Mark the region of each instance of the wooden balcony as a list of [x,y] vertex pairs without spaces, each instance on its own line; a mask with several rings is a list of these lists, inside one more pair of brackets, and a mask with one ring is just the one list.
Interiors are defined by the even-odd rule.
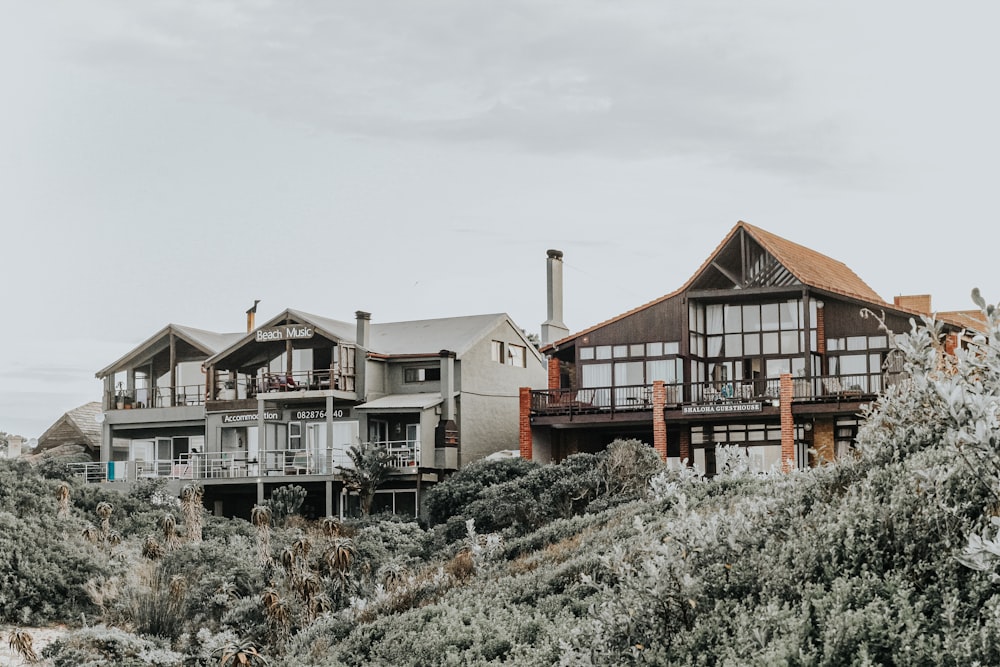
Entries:
[[[572,389],[532,390],[531,412],[533,416],[573,418],[586,415],[604,415],[609,417],[653,410],[653,385],[634,385]],[[755,380],[665,384],[666,398],[664,407],[668,409],[699,405],[749,403],[772,403],[780,398],[781,378],[760,378]],[[871,374],[793,378],[793,403],[861,402],[873,400],[887,387],[901,380],[903,375],[896,373]]]

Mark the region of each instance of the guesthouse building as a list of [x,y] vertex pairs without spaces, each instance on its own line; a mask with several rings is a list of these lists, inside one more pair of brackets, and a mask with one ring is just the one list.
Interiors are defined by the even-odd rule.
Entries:
[[[887,387],[903,379],[901,356],[888,332],[908,332],[911,318],[931,314],[930,296],[899,296],[888,304],[845,264],[747,223],[738,222],[690,279],[676,291],[584,330],[549,341],[541,348],[548,360],[548,389],[521,388],[521,456],[539,461],[557,461],[577,452],[599,452],[617,437],[635,437],[653,445],[664,459],[692,464],[710,475],[716,471],[716,448],[732,444],[746,452],[755,470],[809,466],[845,455],[853,449],[861,412]],[[971,338],[977,320],[967,313],[937,313],[946,326],[942,346],[950,351]],[[549,299],[562,302],[558,293]]]

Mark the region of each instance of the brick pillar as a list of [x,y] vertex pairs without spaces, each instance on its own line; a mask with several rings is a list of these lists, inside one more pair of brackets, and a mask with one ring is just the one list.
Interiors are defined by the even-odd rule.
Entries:
[[548,389],[553,390],[560,389],[560,363],[558,359],[554,357],[548,357]]
[[519,448],[521,457],[530,461],[532,458],[532,440],[530,414],[531,408],[531,387],[521,387],[519,391],[519,408],[520,412],[519,425]]
[[[816,308],[816,349],[812,351],[826,356],[826,308]],[[826,365],[826,359],[824,358],[823,362],[824,368]],[[826,367],[821,371],[826,374]]]
[[680,452],[679,452],[682,463],[686,461],[686,465],[691,466],[693,462],[691,454],[690,439],[690,425],[682,425],[680,431],[679,446]]
[[665,418],[666,389],[665,384],[662,380],[656,380],[653,384],[653,443],[654,449],[660,456],[661,460],[666,461],[667,457],[667,436]]
[[780,409],[781,431],[781,457],[782,467],[786,472],[792,470],[787,462],[795,459],[795,431],[792,413],[793,385],[791,374],[785,373],[780,375]]
[[944,345],[946,354],[954,355],[956,350],[959,346],[958,334],[954,333],[950,333],[946,335]]

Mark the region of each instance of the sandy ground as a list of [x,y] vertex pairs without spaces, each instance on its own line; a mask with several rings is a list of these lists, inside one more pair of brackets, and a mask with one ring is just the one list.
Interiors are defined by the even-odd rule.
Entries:
[[[28,664],[17,654],[11,650],[9,643],[10,632],[19,626],[8,626],[0,625],[0,667],[19,666]],[[21,627],[31,634],[33,639],[33,647],[36,653],[40,656],[42,648],[55,639],[66,633],[68,629],[64,626],[52,626],[44,628]],[[43,666],[49,663],[43,659],[33,665]]]

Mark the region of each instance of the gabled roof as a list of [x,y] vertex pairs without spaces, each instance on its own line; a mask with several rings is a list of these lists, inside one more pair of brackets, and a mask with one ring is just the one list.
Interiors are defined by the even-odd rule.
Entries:
[[85,404],[66,413],[43,433],[38,440],[38,449],[43,450],[67,444],[77,444],[84,445],[93,451],[99,451],[101,446],[102,430],[96,418],[101,412],[101,403],[96,401]]
[[229,344],[212,355],[210,359],[206,360],[206,365],[211,365],[218,359],[229,355],[246,344],[255,340],[255,332],[260,329],[278,326],[289,320],[311,326],[320,334],[330,339],[353,343],[356,331],[355,324],[332,319],[293,309],[286,309],[255,328],[253,331],[243,334],[238,334]]
[[677,290],[626,312],[554,342],[541,350],[545,352],[558,347],[562,344],[663,302],[686,291],[701,278],[739,233],[744,232],[777,260],[797,282],[816,289],[857,299],[879,307],[904,312],[912,312],[887,303],[849,268],[844,264],[827,256],[740,220],[724,238],[694,274]]
[[[522,339],[524,344],[541,360],[541,356],[506,313],[489,314],[371,324],[370,332],[369,351],[378,356],[390,357],[405,356],[436,356],[443,350],[454,351],[459,358],[500,324],[507,322]],[[320,334],[332,339],[356,345],[357,322],[345,322],[293,309],[286,309],[257,328],[277,326],[288,320],[311,326]],[[247,343],[255,340],[255,332],[239,336],[233,343],[205,362],[210,365],[220,358],[227,356]]]
[[168,324],[122,357],[96,373],[96,377],[102,378],[110,374],[127,368],[132,362],[149,354],[155,349],[164,347],[170,334],[189,344],[209,358],[243,335],[236,333],[218,333],[187,326],[172,324]]
[[[504,321],[508,321],[516,332],[521,333],[505,313],[491,314],[399,322],[372,324],[370,346],[372,352],[388,356],[436,355],[442,350],[454,351],[458,359],[474,345]],[[534,348],[525,340],[525,345]]]

